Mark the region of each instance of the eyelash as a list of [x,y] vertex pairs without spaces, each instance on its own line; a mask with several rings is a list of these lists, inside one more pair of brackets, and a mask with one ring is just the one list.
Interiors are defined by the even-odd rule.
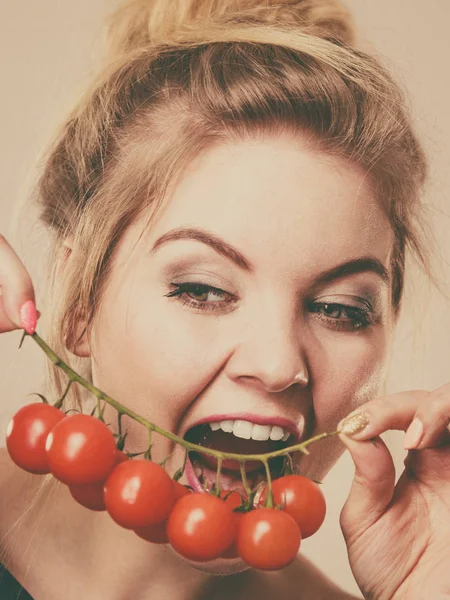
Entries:
[[[170,298],[175,297],[185,305],[200,312],[205,311],[211,312],[224,309],[223,305],[228,306],[236,302],[237,298],[233,295],[218,288],[198,282],[190,282],[182,283],[170,282],[174,289],[164,296]],[[319,319],[324,320],[331,326],[337,330],[352,331],[359,331],[367,328],[374,324],[374,320],[372,311],[369,307],[363,308],[337,303],[317,302],[308,304],[308,310],[313,313],[317,314]],[[201,295],[207,293],[214,293],[219,296],[226,296],[229,298],[223,301],[210,303],[193,299],[188,294],[196,293]],[[338,311],[339,317],[329,317],[320,310],[331,312],[332,313]],[[343,320],[340,318],[343,313],[347,319]]]
[[[310,311],[318,314],[318,318],[326,320],[331,326],[338,330],[351,331],[360,331],[366,329],[375,323],[372,312],[369,308],[363,308],[337,303],[316,302],[318,303],[312,303],[309,307]],[[329,317],[323,313],[319,313],[317,309],[321,309],[332,312],[338,311],[340,317],[343,312],[346,316],[346,320],[341,320],[335,317]]]
[[[198,282],[193,282],[179,283],[171,282],[171,284],[175,289],[164,296],[167,297],[177,297],[183,304],[200,311],[208,311],[212,312],[218,310],[223,310],[225,306],[229,305],[237,301],[236,297],[218,288]],[[220,302],[208,303],[204,301],[195,300],[186,295],[190,293],[202,294],[211,292],[216,294],[219,296],[228,296],[229,299]]]

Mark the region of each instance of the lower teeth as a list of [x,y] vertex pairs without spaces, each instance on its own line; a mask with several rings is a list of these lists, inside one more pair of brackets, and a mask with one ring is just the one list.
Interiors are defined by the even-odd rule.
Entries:
[[[216,479],[214,476],[212,482],[206,474],[199,468],[195,468],[195,473],[200,482],[204,489],[208,492],[212,490],[216,483]],[[225,491],[236,489],[238,491],[242,491],[243,485],[242,481],[239,477],[234,481],[227,481],[221,480],[220,485],[221,489]],[[251,489],[254,489],[262,483],[266,482],[265,473],[259,473],[248,482]]]
[[[217,480],[217,472],[192,461],[193,470],[200,483],[206,492],[211,492],[215,487]],[[235,471],[234,475],[223,473],[220,478],[220,486],[221,490],[226,491],[235,490],[243,494],[245,493],[243,482],[239,473]],[[259,486],[261,490],[264,486],[261,484],[267,482],[265,468],[255,471],[247,473],[247,480],[249,488],[253,491]],[[275,464],[278,459],[274,459],[274,463],[270,466],[272,479],[276,479],[281,476],[284,471],[283,463],[281,457],[279,463]],[[259,489],[254,500],[256,501],[261,494]]]

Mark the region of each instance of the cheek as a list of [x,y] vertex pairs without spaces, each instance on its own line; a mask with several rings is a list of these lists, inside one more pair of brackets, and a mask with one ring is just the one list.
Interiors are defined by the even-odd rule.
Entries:
[[120,289],[109,303],[109,293],[105,295],[105,301],[96,321],[92,343],[96,359],[95,364],[96,385],[143,416],[172,431],[193,398],[197,397],[215,376],[226,359],[222,330],[219,320],[192,314],[174,299],[169,300],[161,294],[150,293],[148,289],[143,294],[137,287],[127,292]]
[[[311,432],[311,436],[320,431],[333,431],[344,416],[362,404],[379,395],[385,375],[387,336],[379,331],[376,335],[350,337],[345,340],[341,337],[339,342],[327,345],[313,345],[310,355],[310,366],[314,383],[312,387],[313,408],[315,415],[315,431]],[[322,481],[346,448],[336,436],[323,443],[319,442],[316,448],[312,448],[310,456],[299,456],[299,465],[303,475]]]
[[370,400],[380,393],[385,373],[385,363],[388,343],[386,335],[380,328],[377,332],[346,337],[342,336],[339,345],[322,345],[313,351],[310,360],[313,384],[312,394],[317,425],[322,430],[332,430],[341,418],[361,404]]

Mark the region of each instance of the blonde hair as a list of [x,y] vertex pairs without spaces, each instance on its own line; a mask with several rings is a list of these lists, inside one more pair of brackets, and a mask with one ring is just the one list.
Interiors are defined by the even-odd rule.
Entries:
[[[52,268],[48,296],[42,311],[52,320],[46,337],[58,355],[89,379],[89,360],[76,358],[69,351],[79,336],[78,321],[90,325],[98,307],[115,249],[125,230],[140,213],[150,225],[170,186],[197,154],[222,141],[255,135],[288,131],[314,141],[326,152],[339,154],[361,165],[366,171],[393,227],[394,239],[392,306],[398,314],[402,297],[406,256],[411,255],[431,275],[429,256],[431,248],[421,195],[426,174],[426,161],[411,125],[404,94],[378,60],[355,47],[355,35],[348,11],[336,0],[127,0],[113,15],[109,24],[108,48],[101,72],[60,129],[48,154],[37,190],[42,219],[54,234],[50,260]],[[60,484],[48,475],[27,512],[11,527],[1,559],[5,565],[13,547],[12,539],[17,527],[31,521]],[[67,383],[58,370],[49,363],[51,379],[56,392],[61,393]],[[73,249],[70,260],[60,269],[67,252],[65,241],[70,237]],[[81,401],[79,386],[71,386],[73,404]]]
[[[313,140],[326,152],[342,155],[364,167],[391,223],[395,238],[392,297],[394,310],[398,313],[402,296],[407,250],[429,271],[426,232],[421,196],[426,174],[426,161],[411,125],[404,94],[378,60],[355,47],[354,32],[348,12],[336,0],[128,0],[113,15],[109,24],[109,49],[101,73],[62,127],[47,159],[38,189],[42,220],[55,232],[52,285],[46,310],[53,322],[47,338],[59,355],[82,370],[82,364],[66,353],[80,335],[75,326],[78,322],[92,323],[117,243],[130,223],[140,214],[145,214],[149,225],[165,197],[169,184],[177,179],[196,155],[221,141],[288,130]],[[73,239],[73,253],[63,271],[58,270],[67,236]],[[58,390],[64,389],[56,371],[52,372]]]

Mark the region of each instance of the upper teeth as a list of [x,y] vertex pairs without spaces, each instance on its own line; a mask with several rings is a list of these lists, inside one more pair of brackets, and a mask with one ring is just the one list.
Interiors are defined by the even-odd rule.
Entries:
[[231,433],[237,437],[245,439],[252,439],[260,441],[272,440],[275,441],[281,440],[286,442],[289,437],[290,433],[277,425],[262,425],[254,424],[248,421],[242,420],[224,420],[219,422],[213,422],[209,423],[212,431],[216,431],[222,429],[224,432]]

